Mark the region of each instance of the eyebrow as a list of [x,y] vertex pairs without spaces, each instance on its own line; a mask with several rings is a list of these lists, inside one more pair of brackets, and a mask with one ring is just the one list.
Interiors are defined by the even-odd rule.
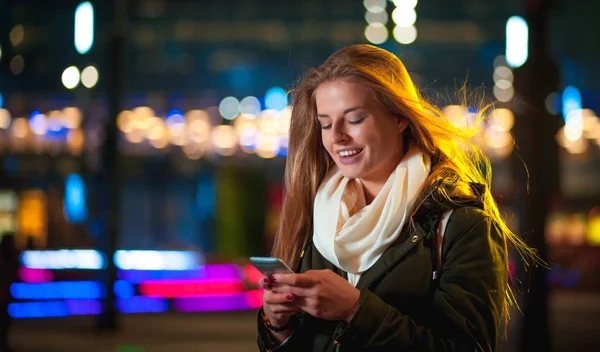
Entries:
[[[349,113],[363,108],[360,106],[356,106],[354,107],[349,108],[345,110],[344,109],[343,115],[345,115]],[[329,118],[330,116],[326,114],[318,114],[317,117],[324,118]]]

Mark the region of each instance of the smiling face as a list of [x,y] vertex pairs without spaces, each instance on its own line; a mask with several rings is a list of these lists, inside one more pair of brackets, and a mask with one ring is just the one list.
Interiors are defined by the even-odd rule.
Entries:
[[366,186],[370,184],[377,188],[382,186],[399,163],[403,155],[402,132],[408,124],[404,118],[400,123],[394,115],[390,114],[376,98],[374,93],[370,88],[363,85],[345,80],[335,80],[323,84],[317,88],[315,94],[318,120],[322,128],[322,143],[344,176],[351,178],[360,178]]

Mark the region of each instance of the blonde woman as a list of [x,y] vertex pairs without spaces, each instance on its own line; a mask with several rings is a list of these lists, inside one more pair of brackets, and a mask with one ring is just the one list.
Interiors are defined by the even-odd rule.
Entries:
[[469,140],[469,134],[451,124],[435,107],[420,96],[401,61],[390,52],[370,45],[353,45],[335,52],[320,67],[309,70],[293,95],[293,108],[285,176],[286,193],[280,224],[272,255],[282,259],[297,272],[263,277],[264,304],[258,316],[258,344],[261,351],[494,351],[511,297],[507,271],[507,242],[527,251],[526,246],[505,226],[490,192],[487,160]]

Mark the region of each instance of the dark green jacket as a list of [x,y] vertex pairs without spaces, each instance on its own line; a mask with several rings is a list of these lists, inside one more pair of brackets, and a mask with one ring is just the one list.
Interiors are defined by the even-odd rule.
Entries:
[[[507,277],[506,243],[497,226],[477,207],[468,206],[455,209],[449,219],[442,246],[442,263],[435,279],[433,274],[437,266],[435,251],[436,225],[440,212],[429,211],[414,217],[416,226],[411,231],[407,225],[402,234],[384,253],[374,266],[362,275],[357,287],[360,291],[358,311],[350,323],[322,320],[306,314],[300,314],[291,337],[285,344],[272,350],[282,351],[341,351],[495,351],[500,328]],[[345,277],[344,273],[324,258],[309,241],[298,271],[329,269]],[[259,318],[258,325],[258,344],[261,351],[269,351],[265,329]]]

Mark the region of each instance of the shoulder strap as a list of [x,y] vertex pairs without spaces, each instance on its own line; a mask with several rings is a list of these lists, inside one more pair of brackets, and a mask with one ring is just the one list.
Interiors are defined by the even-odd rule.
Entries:
[[443,213],[438,221],[436,235],[434,240],[435,254],[435,259],[433,267],[434,271],[433,274],[433,278],[437,280],[438,273],[442,266],[442,246],[446,228],[451,215],[454,209],[449,209]]

